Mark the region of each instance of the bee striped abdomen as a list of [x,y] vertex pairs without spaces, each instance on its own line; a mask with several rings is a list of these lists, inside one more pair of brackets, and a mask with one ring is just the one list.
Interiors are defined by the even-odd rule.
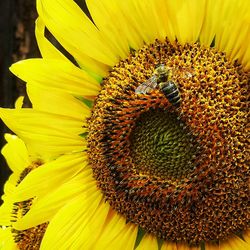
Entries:
[[181,98],[180,97],[180,93],[178,88],[176,84],[171,80],[170,80],[166,82],[161,82],[159,85],[160,88],[163,93],[170,103],[175,106],[179,106]]

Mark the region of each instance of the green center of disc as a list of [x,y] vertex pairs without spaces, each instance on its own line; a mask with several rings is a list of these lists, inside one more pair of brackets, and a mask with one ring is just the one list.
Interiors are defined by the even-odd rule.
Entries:
[[139,117],[133,130],[130,136],[131,149],[131,153],[136,169],[143,174],[148,174],[160,177],[171,178],[180,178],[193,171],[195,164],[194,162],[199,151],[199,147],[194,136],[191,133],[182,121],[181,121],[177,112],[171,112],[161,109],[156,110],[151,110],[144,113]]

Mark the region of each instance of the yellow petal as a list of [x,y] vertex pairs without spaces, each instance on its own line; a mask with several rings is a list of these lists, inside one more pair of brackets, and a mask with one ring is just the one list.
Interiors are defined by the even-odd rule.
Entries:
[[250,20],[249,16],[250,14],[250,2],[243,0],[233,0],[226,4],[223,8],[223,13],[220,9],[220,15],[223,21],[221,25],[217,25],[215,45],[221,51],[225,51],[230,59],[234,60],[238,59],[242,60],[242,58],[246,51],[249,46],[249,42]]
[[13,219],[12,217],[13,207],[13,203],[8,201],[4,201],[4,202],[0,207],[0,229],[2,225],[6,226],[10,226],[12,224],[11,220]]
[[43,239],[41,245],[41,250],[48,249],[58,249],[62,250],[67,249],[88,249],[89,244],[95,242],[104,223],[108,214],[109,206],[105,205],[102,200],[102,194],[97,189],[96,192],[86,192],[80,195],[74,199],[61,209],[50,222]]
[[[33,227],[51,220],[53,216],[57,213],[57,211],[77,196],[86,191],[91,192],[89,190],[96,191],[96,183],[92,176],[92,171],[90,168],[86,168],[85,170],[78,174],[68,181],[66,181],[60,186],[56,186],[52,188],[43,196],[35,199],[29,211],[20,219],[14,225],[15,228],[19,230],[24,230],[28,228]],[[32,196],[36,196],[36,190],[34,190]]]
[[17,134],[20,138],[24,140],[30,153],[41,155],[43,159],[52,157],[63,153],[81,151],[85,149],[86,142],[78,135],[87,131],[82,127],[85,123],[66,116],[53,114],[38,111],[31,109],[17,109],[19,110],[11,109],[0,109],[0,116],[9,128]]
[[[103,249],[111,250],[114,249],[120,249],[129,250],[134,249],[134,247],[137,235],[138,227],[135,225],[131,223],[126,223],[126,219],[115,211],[110,208],[108,216],[99,236],[98,235],[97,240],[92,242],[92,246],[91,249],[96,249],[94,250]],[[105,204],[105,206],[110,206],[107,204]]]
[[57,114],[64,115],[71,117],[76,120],[83,121],[85,117],[89,117],[91,113],[90,109],[83,103],[71,95],[59,90],[55,90],[51,91],[47,88],[41,85],[27,83],[27,92],[30,100],[31,100],[33,108],[40,111],[49,112]]
[[10,175],[7,181],[5,182],[4,187],[4,193],[1,198],[4,202],[10,201],[9,200],[11,195],[13,194],[20,179],[20,172],[16,173],[15,171],[14,173]]
[[35,59],[29,59],[27,60],[21,61],[12,65],[10,69],[13,73],[26,82],[37,83],[49,88],[58,89],[64,90],[75,95],[80,96],[92,96],[97,95],[100,89],[100,85],[95,79],[91,77],[84,71],[69,63],[63,61],[57,60]]
[[194,247],[196,246],[191,246],[186,243],[179,243],[175,244],[177,245],[177,250],[199,250],[202,248],[200,246]]
[[232,237],[225,242],[223,242],[220,246],[221,249],[224,249],[224,245],[226,246],[230,245],[232,250],[235,249],[240,250],[244,250],[249,249],[250,245],[249,243],[247,243],[237,236],[234,236]]
[[243,233],[243,237],[245,241],[249,246],[250,249],[250,229],[248,229]]
[[227,247],[227,246],[224,245],[224,248],[220,248],[220,245],[219,245],[215,243],[209,243],[209,242],[205,244],[205,249],[208,250],[227,250],[231,249],[232,250],[232,249]]
[[43,196],[69,180],[74,177],[77,173],[81,171],[86,164],[86,157],[85,153],[76,153],[74,154],[64,155],[60,157],[53,161],[48,162],[37,168],[31,171],[22,181],[17,187],[14,193],[11,198],[16,202],[26,200],[35,196],[39,197]]
[[169,22],[171,22],[174,31],[177,39],[182,44],[189,42],[192,43],[196,42],[198,40],[205,15],[206,0],[191,0],[187,1],[179,0],[174,1],[166,1],[167,7],[167,14],[169,17]]
[[176,34],[173,27],[172,23],[170,19],[171,17],[171,13],[168,8],[168,5],[165,0],[161,0],[157,1],[152,0],[151,3],[152,4],[155,6],[154,11],[153,10],[155,17],[155,24],[154,24],[157,28],[158,32],[157,35],[157,39],[164,40],[165,40],[166,36],[171,42],[174,42],[176,38]]
[[29,157],[28,154],[27,149],[23,141],[16,136],[14,135],[9,134],[5,134],[5,138],[7,142],[7,144],[2,148],[1,152],[2,154],[5,158],[10,169],[14,172],[19,172],[23,171],[25,167],[27,167],[30,163]]
[[50,42],[45,36],[45,26],[41,18],[42,17],[38,17],[36,21],[35,32],[37,43],[42,56],[42,57],[50,59],[54,59],[63,60],[67,61],[68,59],[52,44]]
[[212,0],[207,1],[206,16],[203,25],[200,37],[201,44],[209,46],[214,38],[215,36],[215,45],[220,51],[224,51],[231,60],[240,59],[243,65],[246,66],[250,58],[250,56],[243,60],[246,53],[250,54],[249,50],[250,22],[250,2],[243,0],[220,1]]
[[[150,44],[156,39],[164,40],[167,36],[173,42],[175,38],[175,34],[173,32],[172,26],[169,20],[169,16],[166,1],[164,0],[149,0],[145,1],[135,0],[120,1],[112,0],[97,1],[93,0],[87,0],[87,4],[94,19],[105,32],[110,28],[108,21],[110,17],[116,20],[111,28],[114,32],[119,33],[122,26],[122,33],[121,37],[127,41],[130,47],[136,50],[143,46],[144,43]],[[104,11],[105,15],[100,14]]]
[[237,236],[232,236],[226,240],[222,241],[219,242],[219,246],[218,244],[208,243],[206,243],[205,248],[207,250],[245,250],[249,249],[249,244],[244,241]]
[[9,227],[0,227],[0,250],[17,250],[18,248],[15,243],[11,232],[11,228]]
[[227,10],[224,10],[223,5],[227,4],[227,2],[223,1],[209,0],[206,3],[206,7],[205,18],[202,27],[200,35],[200,40],[201,44],[208,46],[210,46],[216,34],[216,26],[220,25],[224,22],[222,17],[221,12],[225,12]]
[[156,38],[160,38],[159,34],[158,25],[157,26],[158,20],[158,10],[157,6],[156,1],[148,0],[150,1],[141,1],[137,0],[135,1],[129,1],[128,3],[124,1],[121,1],[122,5],[122,9],[123,8],[127,9],[126,14],[127,19],[128,19],[131,24],[131,26],[134,26],[142,38],[144,42],[148,44],[153,42]]
[[131,16],[137,17],[137,11],[135,10],[132,2],[127,0],[124,5],[121,0],[120,2],[113,0],[109,1],[109,0],[100,1],[88,0],[87,5],[90,11],[92,17],[95,23],[100,30],[108,37],[113,37],[113,41],[120,51],[122,51],[121,57],[125,58],[126,53],[127,55],[130,47],[136,49],[140,48],[143,44],[143,38],[140,33],[142,29],[140,30],[136,21],[131,19]]
[[[48,59],[55,59],[64,60],[69,62],[69,60],[51,43],[45,36],[45,25],[40,16],[37,20],[36,23],[36,37],[39,48],[43,58]],[[105,65],[94,60],[87,56],[82,56],[81,60],[82,61],[77,63],[83,67],[81,68],[85,68],[90,70],[96,74],[97,75],[101,76],[105,76],[107,73],[109,69],[109,67]]]
[[163,246],[162,244],[161,250],[179,250],[177,248],[177,244],[172,242],[166,241],[164,241]]
[[19,96],[21,97],[18,97],[15,103],[15,108],[18,108],[16,109],[21,108],[22,108],[24,99],[24,96]]
[[158,245],[157,238],[153,235],[149,234],[145,234],[141,241],[136,249],[137,250],[158,250]]
[[119,56],[116,51],[109,46],[109,42],[104,39],[102,35],[87,16],[83,12],[73,1],[67,0],[56,0],[52,1],[48,0],[37,0],[37,7],[39,15],[41,16],[46,26],[55,37],[76,60],[84,63],[84,59],[86,58],[86,55],[95,60],[108,65],[113,65],[119,60]]
[[[107,23],[108,19],[113,17],[117,20],[111,28],[116,35],[120,32],[122,26],[122,36],[132,49],[138,49],[142,46],[144,42],[148,44],[152,42],[157,38],[165,38],[166,33],[161,22],[162,22],[161,17],[166,16],[166,13],[159,18],[159,13],[161,13],[161,3],[166,4],[161,1],[155,1],[151,0],[145,1],[132,0],[124,1],[104,1],[100,4],[94,1],[89,0],[87,3],[93,13],[94,18],[106,33],[108,33]],[[106,14],[106,16],[102,16],[101,13],[103,10]],[[107,21],[104,21],[105,18]]]
[[[245,26],[249,28],[244,28],[244,30],[247,30],[247,33],[244,38],[243,36],[241,43],[242,41],[242,45],[241,48],[239,42],[238,43],[238,47],[240,47],[239,53],[238,52],[239,60],[240,60],[242,65],[244,66],[245,70],[250,70],[250,47],[247,41],[249,41],[250,39],[250,23],[248,20],[248,24]],[[237,58],[237,56],[234,57]]]
[[[121,13],[117,7],[117,2],[111,0],[107,1],[95,1],[91,0],[87,2],[88,8],[90,12],[95,24],[106,39],[110,40],[114,49],[119,54],[121,58],[126,58],[130,52],[129,48],[129,44],[127,40],[126,34],[122,28],[120,27],[124,27],[124,23],[122,22]],[[116,20],[115,22],[112,20]]]

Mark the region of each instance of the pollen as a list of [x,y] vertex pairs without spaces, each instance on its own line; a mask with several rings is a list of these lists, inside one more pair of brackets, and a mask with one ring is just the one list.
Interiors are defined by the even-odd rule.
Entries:
[[45,223],[26,230],[16,232],[15,240],[17,243],[18,249],[36,250],[40,249],[40,244],[46,230],[48,223]]
[[[249,164],[249,152],[248,148],[249,142],[247,121],[249,106],[249,72],[244,71],[241,65],[236,61],[232,62],[227,59],[226,55],[212,47],[203,47],[198,44],[188,44],[182,45],[177,42],[161,41],[156,40],[153,44],[146,45],[140,50],[131,52],[127,59],[120,61],[103,81],[101,90],[95,101],[91,116],[88,121],[88,154],[95,178],[107,202],[129,222],[136,224],[149,233],[155,234],[158,238],[176,241],[184,241],[191,244],[198,244],[203,241],[216,241],[224,239],[233,234],[239,234],[246,229],[249,223]],[[165,65],[172,72],[171,81],[176,84],[180,95],[180,106],[174,107],[158,85],[146,93],[136,93],[136,89],[142,84],[148,84],[159,64]]]

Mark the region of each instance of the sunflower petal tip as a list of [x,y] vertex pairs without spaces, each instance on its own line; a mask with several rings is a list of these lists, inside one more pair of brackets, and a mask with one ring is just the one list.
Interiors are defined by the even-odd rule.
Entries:
[[5,139],[8,143],[17,139],[17,136],[9,133],[5,133],[4,136]]

